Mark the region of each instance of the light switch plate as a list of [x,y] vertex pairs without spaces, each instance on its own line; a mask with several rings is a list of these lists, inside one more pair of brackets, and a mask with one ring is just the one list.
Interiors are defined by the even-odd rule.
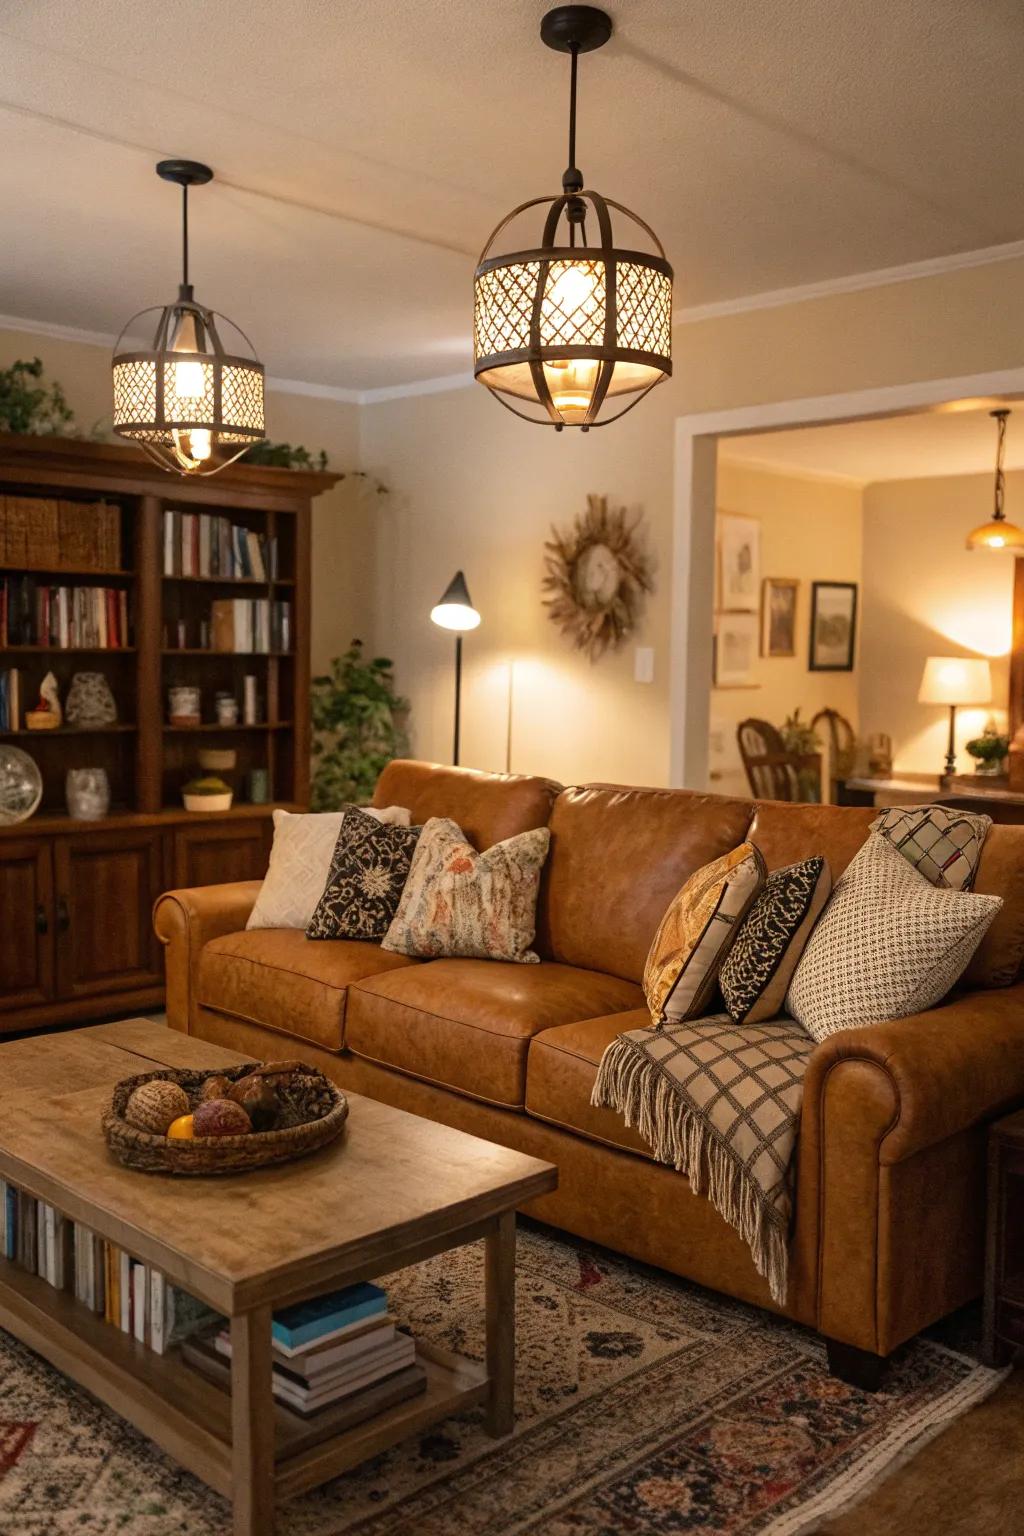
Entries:
[[650,647],[635,647],[635,664],[634,673],[635,681],[639,683],[654,683],[654,649]]

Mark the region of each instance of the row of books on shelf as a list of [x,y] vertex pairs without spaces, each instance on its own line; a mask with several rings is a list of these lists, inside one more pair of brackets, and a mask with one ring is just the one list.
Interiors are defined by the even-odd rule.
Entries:
[[165,509],[163,528],[163,575],[168,576],[271,580],[278,577],[278,548],[276,536],[258,533],[219,515]]
[[130,644],[127,590],[106,587],[49,585],[30,576],[10,576],[0,579],[0,646],[28,645],[59,649],[83,647],[110,649],[122,648]]
[[211,604],[210,636],[213,650],[221,652],[278,652],[290,650],[292,639],[291,604],[287,601],[271,601],[267,599],[220,599]]
[[[68,1291],[91,1312],[160,1354],[180,1345],[182,1359],[210,1380],[229,1388],[232,1352],[230,1322],[151,1267],[11,1183],[0,1180],[0,1255],[59,1290]],[[380,1287],[364,1281],[273,1312],[272,1322],[272,1390],[276,1398],[297,1414],[308,1418],[328,1408],[344,1414],[346,1425],[356,1424],[426,1389],[426,1373],[417,1358],[415,1339],[399,1325],[389,1310],[387,1293]]]
[[121,536],[121,508],[116,504],[107,502],[87,503],[36,497],[0,496],[0,565],[54,570],[67,567],[79,570],[120,571],[122,563]]
[[220,1315],[182,1289],[171,1284],[160,1271],[148,1265],[9,1182],[0,1180],[0,1250],[5,1258],[50,1284],[56,1290],[68,1291],[94,1314],[161,1354],[194,1333],[223,1325]]

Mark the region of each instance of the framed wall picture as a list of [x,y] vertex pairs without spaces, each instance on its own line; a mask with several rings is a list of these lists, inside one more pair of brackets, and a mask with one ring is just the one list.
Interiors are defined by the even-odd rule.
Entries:
[[796,653],[796,617],[799,580],[786,578],[765,578],[762,584],[761,615],[761,655],[765,657],[793,657]]
[[717,521],[717,534],[719,577],[719,610],[756,613],[759,607],[760,593],[760,524],[757,519],[729,513],[719,513]]
[[813,671],[852,671],[854,666],[858,588],[856,583],[812,582],[809,669]]
[[714,687],[731,688],[756,686],[753,675],[754,664],[757,656],[758,626],[757,614],[752,613],[719,614],[717,619],[714,649]]

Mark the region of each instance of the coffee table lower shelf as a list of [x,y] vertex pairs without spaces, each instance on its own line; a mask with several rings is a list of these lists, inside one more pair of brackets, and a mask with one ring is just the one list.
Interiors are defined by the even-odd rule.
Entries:
[[[230,1501],[234,1489],[231,1394],[182,1360],[176,1349],[162,1356],[93,1313],[67,1291],[60,1291],[6,1259],[0,1259],[0,1326],[139,1429],[177,1461]],[[274,1401],[274,1489],[278,1498],[287,1499],[316,1486],[445,1417],[487,1401],[491,1383],[482,1365],[418,1340],[417,1361],[427,1374],[426,1390],[353,1427],[336,1432],[330,1407],[310,1421]]]

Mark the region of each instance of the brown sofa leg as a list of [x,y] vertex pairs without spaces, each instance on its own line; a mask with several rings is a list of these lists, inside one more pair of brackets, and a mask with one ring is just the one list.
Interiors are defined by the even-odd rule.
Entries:
[[827,1355],[830,1374],[850,1385],[867,1392],[877,1391],[880,1386],[886,1361],[884,1357],[862,1349],[827,1338]]

